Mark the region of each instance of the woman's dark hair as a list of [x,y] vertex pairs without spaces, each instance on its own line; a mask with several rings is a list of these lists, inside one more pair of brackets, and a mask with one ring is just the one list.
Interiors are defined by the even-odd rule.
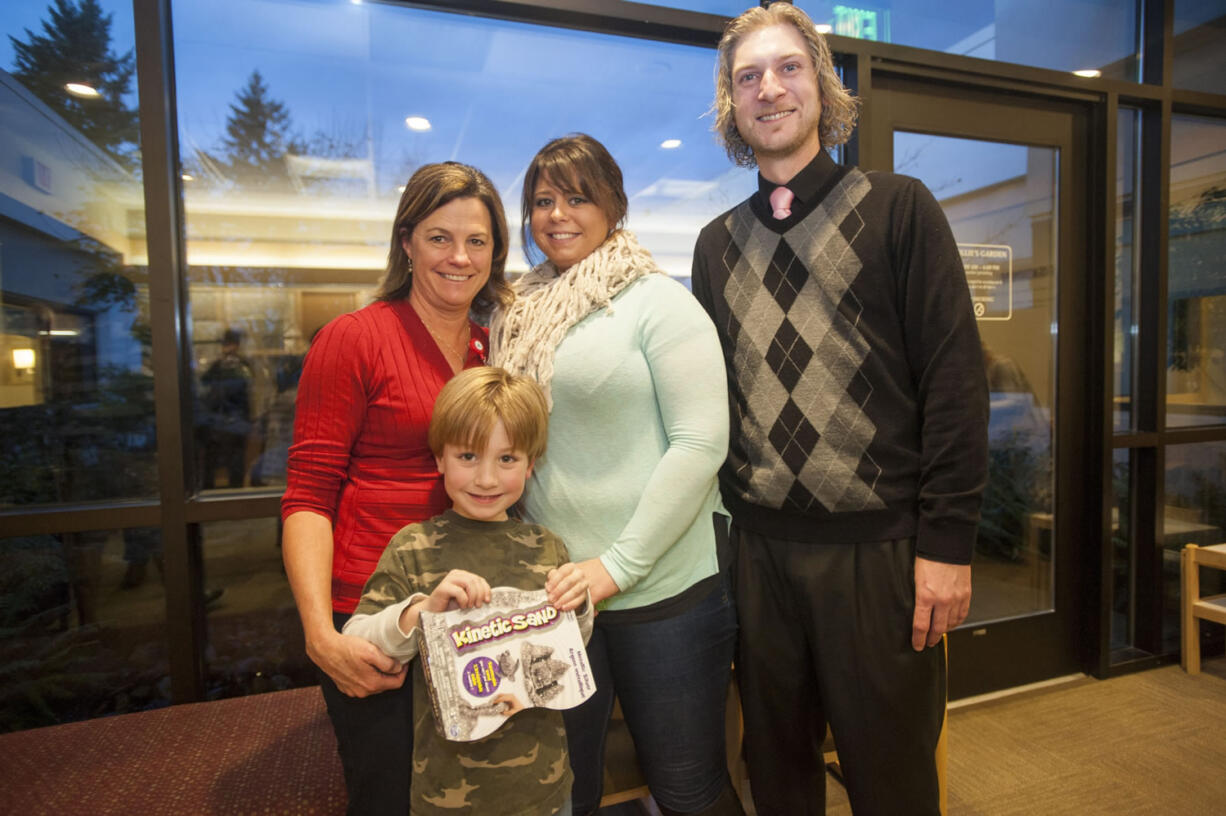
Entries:
[[543,179],[567,194],[579,194],[591,201],[602,210],[612,230],[622,227],[628,211],[628,203],[620,167],[602,143],[587,134],[577,133],[549,141],[535,156],[525,175],[521,207],[522,224],[521,231],[525,255],[532,266],[540,262],[540,250],[536,246],[531,233],[531,218],[537,185]]

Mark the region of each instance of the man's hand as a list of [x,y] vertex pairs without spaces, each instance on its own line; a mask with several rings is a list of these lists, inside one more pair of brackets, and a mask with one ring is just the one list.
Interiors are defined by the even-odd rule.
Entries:
[[384,691],[401,687],[407,675],[406,666],[385,654],[374,645],[362,638],[333,631],[321,643],[307,643],[307,653],[311,660],[331,678],[341,692],[352,697],[365,697]]
[[971,566],[951,564],[926,559],[917,556],[915,560],[915,611],[913,621],[912,645],[914,650],[921,651],[940,642],[942,636],[959,625],[968,616],[971,599]]

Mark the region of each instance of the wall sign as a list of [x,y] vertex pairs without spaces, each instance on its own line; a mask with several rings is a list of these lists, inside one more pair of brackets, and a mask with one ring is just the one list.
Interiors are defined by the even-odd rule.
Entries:
[[859,39],[882,42],[890,42],[889,11],[870,8],[853,7],[844,5],[834,5],[833,10],[833,30],[835,34]]
[[1009,245],[958,244],[972,300],[976,320],[1008,320],[1012,318],[1013,304],[1013,286],[1012,249]]

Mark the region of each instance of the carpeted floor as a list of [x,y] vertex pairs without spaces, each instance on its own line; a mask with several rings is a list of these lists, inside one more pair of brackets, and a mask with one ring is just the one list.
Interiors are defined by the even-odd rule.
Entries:
[[[1206,661],[1202,675],[1188,676],[1176,665],[1102,681],[1087,678],[984,702],[955,703],[949,714],[949,816],[1118,816],[1168,814],[1194,816],[1226,814],[1226,658]],[[827,815],[851,816],[844,791],[829,780]]]
[[0,735],[0,813],[36,816],[42,814],[145,815],[166,814],[344,814],[346,799],[335,740],[317,687],[160,709]]
[[[158,816],[174,814],[290,814],[305,816],[338,816],[345,812],[347,800],[335,740],[318,686],[148,711],[0,735],[0,815],[85,814],[89,816]],[[608,796],[643,785],[627,729],[616,716],[608,734],[604,790]]]
[[1179,814],[1183,816],[1226,813],[1226,659],[1206,661],[1204,673],[1190,677],[1176,665],[1103,681],[1086,680],[950,711],[950,816],[1012,816],[1076,814]]

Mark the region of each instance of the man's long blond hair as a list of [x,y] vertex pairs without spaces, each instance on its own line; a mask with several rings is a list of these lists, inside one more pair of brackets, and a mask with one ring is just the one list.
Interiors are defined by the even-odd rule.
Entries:
[[843,85],[834,67],[829,46],[806,14],[788,2],[776,2],[765,8],[757,7],[747,10],[728,24],[719,43],[716,73],[716,91],[713,109],[716,117],[713,129],[733,162],[740,166],[753,167],[757,164],[752,148],[745,142],[736,126],[731,74],[735,52],[745,36],[759,29],[786,23],[795,27],[807,44],[809,55],[816,72],[822,110],[818,126],[821,144],[825,148],[845,143],[854,129],[858,114],[859,102]]

